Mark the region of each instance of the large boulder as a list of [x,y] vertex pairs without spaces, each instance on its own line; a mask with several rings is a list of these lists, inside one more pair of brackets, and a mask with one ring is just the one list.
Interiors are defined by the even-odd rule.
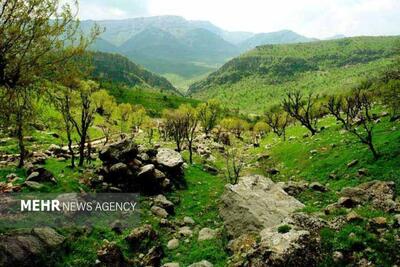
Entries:
[[395,197],[396,184],[392,181],[372,181],[370,182],[364,183],[356,187],[348,187],[343,189],[340,193],[342,197],[337,204],[339,206],[343,205],[343,206],[347,203],[361,204],[367,202],[371,202],[375,208],[384,210],[388,212],[395,211],[399,210],[399,204],[394,201]]
[[227,185],[224,193],[221,198],[221,204],[219,208],[220,215],[224,221],[224,224],[229,235],[233,237],[238,237],[243,234],[253,233],[257,234],[262,230],[269,227],[273,227],[280,224],[296,210],[305,207],[302,203],[290,196],[278,185],[273,182],[268,178],[258,175],[241,177],[237,185]]
[[176,169],[181,167],[183,163],[184,162],[182,157],[181,154],[171,149],[165,148],[159,148],[156,157],[157,163],[167,169]]
[[119,162],[128,162],[134,159],[135,159],[138,154],[138,147],[135,143],[128,139],[125,139],[117,143],[112,144],[106,147],[100,151],[99,156],[100,160],[107,164],[115,164]]
[[0,237],[0,266],[41,266],[41,261],[45,260],[62,247],[65,240],[64,236],[57,233],[54,229],[46,227],[47,228],[35,228],[31,230],[21,231],[14,233],[5,234]]

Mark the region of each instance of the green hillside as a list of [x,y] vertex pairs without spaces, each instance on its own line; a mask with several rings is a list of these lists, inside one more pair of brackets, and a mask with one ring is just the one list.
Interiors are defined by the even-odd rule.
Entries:
[[278,102],[285,91],[292,89],[301,89],[305,91],[311,91],[322,94],[341,91],[350,89],[359,82],[378,74],[390,66],[392,58],[396,56],[396,48],[400,46],[400,37],[358,37],[337,40],[285,45],[271,45],[261,46],[232,60],[203,80],[192,85],[189,90],[189,94],[200,99],[218,98],[229,107],[238,108],[243,111],[261,113],[269,106]]
[[93,70],[92,74],[94,78],[100,81],[126,85],[127,87],[141,86],[163,90],[169,92],[169,93],[180,94],[168,80],[151,72],[136,64],[121,55],[98,52],[90,53],[91,61],[93,65]]

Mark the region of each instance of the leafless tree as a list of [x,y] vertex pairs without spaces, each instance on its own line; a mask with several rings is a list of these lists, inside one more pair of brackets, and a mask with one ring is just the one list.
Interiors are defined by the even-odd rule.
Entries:
[[226,170],[226,176],[230,183],[233,184],[237,184],[242,170],[244,166],[244,162],[240,152],[235,148],[230,148],[232,149],[227,149],[225,150]]
[[286,112],[269,112],[265,113],[266,122],[270,127],[275,134],[279,137],[282,137],[285,142],[286,138],[286,129],[289,124],[290,121],[289,116]]
[[367,145],[375,160],[379,158],[379,154],[376,149],[373,142],[373,134],[374,120],[371,114],[371,99],[366,93],[356,89],[350,96],[344,97],[330,97],[327,106],[329,111],[343,126],[346,130],[356,136],[363,144]]

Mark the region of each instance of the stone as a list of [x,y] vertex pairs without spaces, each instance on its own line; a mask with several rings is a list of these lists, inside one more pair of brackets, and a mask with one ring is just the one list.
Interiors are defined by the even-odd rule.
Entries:
[[141,266],[159,266],[161,265],[161,261],[164,254],[163,250],[161,246],[155,246],[150,249],[147,254],[143,257]]
[[341,197],[340,199],[339,197],[338,203],[337,201],[338,206],[346,208],[351,208],[355,207],[360,203],[354,199],[347,197]]
[[179,263],[173,262],[169,263],[165,263],[164,265],[161,266],[164,267],[180,267]]
[[258,250],[261,255],[268,256],[265,262],[267,266],[316,266],[321,256],[321,252],[319,240],[312,235],[311,235],[309,231],[292,229],[286,233],[280,233],[272,228],[267,228],[260,232],[261,240]]
[[321,229],[328,227],[328,223],[324,220],[316,216],[312,216],[312,215],[301,212],[297,212],[292,214],[290,218],[288,218],[287,222],[292,225],[294,225],[302,229],[304,229],[312,233],[312,234],[316,233],[317,234],[319,233]]
[[214,230],[209,228],[204,228],[199,231],[198,240],[199,241],[201,241],[215,239],[218,233],[218,230]]
[[310,184],[309,187],[311,189],[315,191],[324,192],[328,191],[327,190],[327,188],[321,184],[317,182],[314,182]]
[[381,209],[387,212],[391,212],[397,210],[398,206],[394,200],[395,198],[395,190],[396,184],[392,181],[373,181],[364,183],[356,187],[349,187],[343,188],[339,195],[349,198],[356,203],[364,203],[368,201],[372,201],[372,206],[378,209]]
[[271,168],[267,170],[267,173],[271,175],[277,175],[280,171],[278,169],[274,168]]
[[125,163],[119,162],[121,163],[117,163],[111,166],[110,171],[110,175],[117,176],[124,176],[128,174],[130,172],[128,167]]
[[179,247],[179,240],[175,238],[173,240],[172,238],[169,242],[168,240],[167,247],[169,250],[173,250]]
[[146,165],[140,168],[138,173],[137,176],[140,177],[144,177],[149,176],[154,174],[155,166],[153,164],[149,164],[147,165]]
[[194,225],[195,223],[195,222],[191,217],[185,216],[183,220],[184,224],[187,225]]
[[100,160],[104,163],[108,165],[112,165],[121,162],[128,162],[136,158],[136,157],[138,153],[138,147],[135,143],[130,140],[126,139],[125,139],[121,141],[110,145],[104,148],[100,151],[99,156]]
[[358,175],[360,176],[364,176],[368,175],[368,169],[364,168],[362,168],[358,170]]
[[151,225],[147,224],[144,225],[139,227],[132,230],[131,232],[125,239],[130,245],[134,250],[138,250],[142,251],[142,249],[147,247],[150,244],[157,239],[157,234]]
[[42,182],[50,182],[57,183],[57,182],[54,176],[51,172],[46,169],[42,167],[34,167],[28,170],[28,176],[25,181]]
[[185,226],[180,228],[179,227],[178,234],[184,237],[191,237],[193,235],[193,231],[189,228],[191,227]]
[[282,189],[291,196],[295,197],[301,193],[308,189],[309,186],[308,183],[304,182],[296,182],[290,181],[286,183],[285,182],[282,186]]
[[213,267],[213,264],[205,260],[202,260],[202,261],[194,263],[188,266],[189,267]]
[[271,179],[258,175],[241,177],[238,184],[234,185],[226,185],[225,191],[221,197],[219,209],[219,213],[224,222],[225,227],[229,236],[238,237],[243,234],[253,233],[257,234],[262,230],[268,227],[272,227],[280,224],[295,211],[304,207],[304,205],[296,199],[290,196],[278,185],[274,183]]
[[353,211],[352,211],[346,215],[346,218],[347,222],[355,222],[362,221],[363,219],[362,217],[355,212]]
[[210,165],[206,164],[203,167],[203,169],[204,171],[209,173],[213,175],[217,175],[219,173],[218,169]]
[[348,166],[346,167],[351,168],[358,164],[359,161],[358,160],[354,160],[350,162],[346,165]]
[[115,242],[109,242],[105,240],[102,246],[97,252],[97,257],[100,262],[102,265],[107,266],[126,266],[127,264],[126,259],[125,259],[121,249]]
[[385,228],[387,225],[387,219],[384,217],[374,217],[376,218],[372,218],[369,222],[371,227],[374,228]]
[[168,169],[175,169],[181,167],[184,161],[180,153],[168,148],[160,148],[157,153],[156,158],[157,163]]
[[311,150],[310,153],[311,155],[315,155],[319,152],[316,150]]
[[62,248],[65,238],[61,235],[57,233],[54,229],[46,227],[47,228],[37,228],[29,230],[20,230],[16,232],[3,234],[0,237],[0,266],[41,266],[45,265],[45,262],[49,255],[48,251],[54,252]]
[[335,263],[339,263],[344,260],[344,256],[342,252],[338,251],[334,251],[332,255],[333,260]]
[[118,234],[122,234],[123,230],[123,227],[121,221],[117,220],[113,222],[112,222],[110,226],[112,231],[113,231]]
[[400,225],[400,214],[396,214],[397,215],[394,215],[395,220],[395,224],[398,228]]
[[163,218],[167,218],[169,214],[168,213],[166,210],[160,207],[156,206],[152,206],[151,208],[151,212],[158,217]]
[[159,194],[161,195],[156,196],[156,198],[154,200],[154,205],[162,208],[166,210],[169,214],[173,214],[174,212],[174,204],[170,201],[163,195]]

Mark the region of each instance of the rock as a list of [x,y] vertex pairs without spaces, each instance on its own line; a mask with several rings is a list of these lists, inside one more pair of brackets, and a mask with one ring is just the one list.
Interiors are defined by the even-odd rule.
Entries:
[[137,157],[138,151],[138,146],[130,140],[126,139],[123,140],[117,143],[112,144],[106,147],[100,151],[99,156],[100,160],[104,162],[105,164],[110,165],[117,164],[115,163],[122,162],[128,162],[132,160]]
[[54,229],[46,227],[44,228],[37,228],[30,230],[20,230],[14,233],[4,234],[0,236],[0,266],[44,266],[46,260],[49,255],[49,251],[55,252],[61,248],[65,240],[65,238],[57,233]]
[[183,220],[184,224],[189,225],[194,225],[195,223],[195,222],[191,217],[185,216]]
[[355,212],[353,211],[352,211],[346,215],[346,218],[347,222],[355,222],[362,221],[363,219],[362,217]]
[[166,176],[164,173],[157,169],[154,170],[154,175],[157,180],[163,180],[167,177]]
[[140,168],[138,173],[137,176],[140,177],[146,177],[154,174],[155,166],[153,164],[150,164],[146,165]]
[[113,165],[112,165],[109,171],[110,172],[110,176],[119,177],[129,175],[131,175],[128,166],[126,164],[119,162],[121,163],[117,163]]
[[193,231],[189,228],[191,227],[185,226],[180,228],[179,227],[178,234],[179,234],[184,237],[191,237],[193,235]]
[[346,165],[348,166],[346,167],[351,168],[358,164],[359,161],[358,160],[354,160],[350,162]]
[[396,214],[397,215],[394,215],[395,220],[395,224],[398,228],[400,225],[400,214]]
[[174,212],[174,204],[170,201],[163,195],[159,194],[161,195],[156,196],[156,198],[154,200],[154,205],[162,208],[168,212],[166,213],[173,214]]
[[301,193],[308,189],[309,186],[308,183],[304,182],[297,182],[289,181],[288,183],[284,183],[282,186],[282,189],[291,196],[295,197]]
[[31,181],[27,181],[23,184],[30,188],[35,190],[39,190],[43,188],[44,186],[44,185],[37,182]]
[[369,222],[371,228],[376,228],[374,229],[381,228],[385,228],[387,225],[387,219],[384,217],[374,217],[376,218],[372,218]]
[[158,164],[163,166],[168,169],[175,169],[181,167],[183,163],[183,159],[180,153],[177,152],[171,149],[165,148],[160,148],[157,153],[156,158]]
[[358,170],[358,175],[360,176],[364,176],[368,175],[368,169],[364,168],[362,168]]
[[339,263],[344,260],[344,256],[342,252],[338,251],[334,251],[332,255],[333,260],[335,263]]
[[151,243],[157,239],[157,234],[151,225],[147,224],[142,226],[141,226],[132,230],[131,232],[125,239],[135,251],[136,250],[142,251],[142,250],[147,248]]
[[316,150],[311,150],[310,153],[311,155],[315,155],[319,152]]
[[213,267],[213,264],[205,260],[202,260],[202,261],[189,265],[189,267]]
[[179,240],[175,238],[173,240],[172,238],[169,242],[168,240],[167,247],[168,249],[173,250],[179,247]]
[[279,173],[280,171],[278,169],[274,168],[271,168],[267,170],[267,173],[271,175],[275,175]]
[[50,182],[57,183],[57,182],[53,174],[49,171],[42,167],[34,167],[29,170],[28,171],[28,176],[25,181],[42,182]]
[[307,230],[312,233],[319,233],[320,230],[327,227],[328,223],[322,219],[318,217],[314,216],[301,212],[296,212],[291,215],[291,217],[286,221],[291,224],[296,226],[302,229]]
[[167,218],[169,214],[168,213],[166,210],[160,207],[156,206],[152,206],[151,208],[151,212],[158,217],[163,218]]
[[357,206],[360,203],[356,200],[348,197],[340,197],[337,203],[339,207],[349,208],[353,208]]
[[209,173],[213,175],[217,175],[218,173],[218,169],[210,165],[206,164],[203,167],[203,169],[204,171]]
[[281,224],[283,220],[296,210],[305,207],[302,203],[290,196],[279,186],[271,181],[271,179],[258,175],[241,177],[239,184],[233,185],[226,185],[224,193],[221,198],[221,202],[219,210],[220,215],[224,222],[228,234],[234,237],[238,237],[243,234],[254,233],[258,234],[262,229],[275,226]]
[[142,153],[137,156],[139,160],[143,161],[141,162],[146,162],[150,160],[150,158],[148,154],[146,153]]
[[215,230],[208,228],[204,228],[199,231],[198,241],[201,241],[215,239],[217,235],[218,231],[219,230]]
[[261,241],[258,250],[261,255],[268,256],[265,262],[267,266],[317,266],[321,253],[319,240],[311,235],[310,232],[303,230],[296,230],[292,229],[286,233],[278,233],[275,229],[267,228],[260,233]]
[[118,234],[122,234],[123,230],[122,232],[123,227],[121,221],[117,220],[113,222],[110,226],[112,231],[113,231]]
[[143,257],[141,266],[159,266],[161,265],[161,261],[164,254],[164,253],[161,246],[155,246],[150,249],[147,254]]
[[172,263],[167,263],[161,266],[164,267],[180,267],[179,263],[171,262]]
[[102,246],[97,252],[97,255],[98,259],[102,265],[107,266],[127,266],[127,264],[126,259],[125,259],[120,247],[114,242],[109,242],[106,240]]
[[349,198],[355,203],[363,203],[371,201],[373,206],[378,209],[381,209],[387,212],[395,211],[398,206],[394,200],[395,196],[395,183],[392,181],[389,182],[385,181],[372,181],[360,185],[356,187],[348,187],[341,190],[340,196]]
[[324,192],[328,191],[327,190],[327,188],[321,184],[317,182],[314,182],[310,184],[309,188],[315,191]]

